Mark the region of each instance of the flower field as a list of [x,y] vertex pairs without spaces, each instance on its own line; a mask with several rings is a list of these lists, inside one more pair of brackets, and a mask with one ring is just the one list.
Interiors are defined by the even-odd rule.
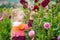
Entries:
[[[39,7],[39,11],[37,11],[35,17],[34,15],[34,20],[32,28],[35,32],[35,40],[59,40],[60,38],[60,3],[55,3],[57,4],[49,4],[49,8],[47,8]],[[10,40],[11,36],[10,34],[11,28],[11,14],[13,9],[17,7],[22,10],[23,10],[26,15],[25,17],[25,21],[23,22],[27,23],[28,21],[30,12],[29,9],[23,9],[22,7],[18,7],[18,5],[14,6],[11,7],[11,4],[9,4],[8,5],[4,5],[0,6],[0,40]],[[26,40],[30,40],[28,36],[28,32],[30,31],[26,31]],[[13,3],[12,3],[13,6],[15,4]],[[12,9],[12,7],[13,7],[13,8]]]

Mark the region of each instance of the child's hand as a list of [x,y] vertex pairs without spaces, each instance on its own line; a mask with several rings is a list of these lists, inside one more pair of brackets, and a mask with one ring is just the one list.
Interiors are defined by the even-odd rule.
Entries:
[[33,16],[37,15],[36,14],[36,12],[35,11],[31,11],[30,18],[31,19],[33,19]]
[[32,27],[30,27],[29,30],[32,30]]
[[35,11],[31,11],[30,17],[31,16],[33,16],[37,13]]

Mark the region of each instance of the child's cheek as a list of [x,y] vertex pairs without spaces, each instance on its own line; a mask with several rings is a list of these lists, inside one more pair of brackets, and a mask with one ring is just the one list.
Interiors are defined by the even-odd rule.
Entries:
[[15,12],[14,15],[14,16],[18,16]]
[[23,14],[22,16],[18,17],[23,20],[24,18]]

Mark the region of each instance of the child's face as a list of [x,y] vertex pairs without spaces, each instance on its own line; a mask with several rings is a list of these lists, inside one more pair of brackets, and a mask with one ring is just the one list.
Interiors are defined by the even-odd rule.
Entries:
[[17,20],[20,21],[24,21],[24,16],[25,15],[21,14],[17,16]]
[[19,10],[16,12],[16,20],[19,21],[24,21],[24,13]]

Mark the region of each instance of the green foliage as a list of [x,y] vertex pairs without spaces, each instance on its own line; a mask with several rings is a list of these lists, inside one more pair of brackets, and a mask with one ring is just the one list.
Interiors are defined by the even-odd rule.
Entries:
[[6,17],[4,20],[0,21],[0,40],[10,40],[10,36],[11,24],[10,19]]
[[[33,27],[32,25],[33,31],[34,29],[36,33],[35,38],[37,40],[51,40],[51,38],[55,38],[55,36],[59,36],[60,34],[60,11],[59,13],[60,9],[60,5],[59,7],[60,4],[56,4],[58,5],[53,5],[52,4],[53,8],[49,7],[51,8],[47,9],[40,7],[38,12],[37,13],[34,17]],[[5,18],[4,16],[4,20],[0,21],[0,40],[10,40],[10,36],[11,26],[11,22],[9,18],[8,17],[7,15]],[[24,21],[26,24],[29,18],[29,14],[31,13],[28,13],[28,9],[22,9],[24,12],[25,14],[26,12],[25,21]],[[51,28],[46,30],[43,26],[45,22],[49,22],[51,24]],[[11,12],[11,11],[8,7],[6,10],[9,15]],[[29,40],[28,34],[28,30],[26,33],[26,36],[27,40]],[[0,8],[1,9],[0,12],[2,13],[4,11],[3,8]],[[43,16],[46,16],[45,13],[47,13],[47,17],[46,18]],[[48,10],[48,11],[47,12],[47,10]]]

